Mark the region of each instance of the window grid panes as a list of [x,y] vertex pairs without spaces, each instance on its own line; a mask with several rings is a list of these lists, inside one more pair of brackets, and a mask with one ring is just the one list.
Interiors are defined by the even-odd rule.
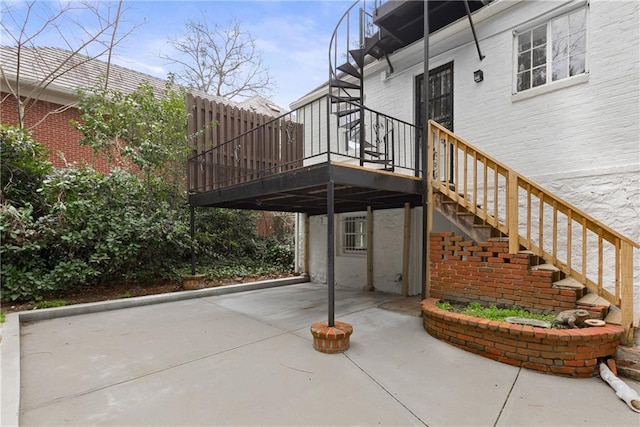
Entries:
[[353,216],[351,217],[347,217],[343,219],[343,251],[346,253],[357,253],[366,252],[367,248],[366,235],[367,237],[366,228],[366,216]]
[[552,20],[527,31],[518,34],[516,38],[517,48],[517,65],[516,88],[518,92],[544,85],[551,82],[586,73],[586,7],[576,11]]

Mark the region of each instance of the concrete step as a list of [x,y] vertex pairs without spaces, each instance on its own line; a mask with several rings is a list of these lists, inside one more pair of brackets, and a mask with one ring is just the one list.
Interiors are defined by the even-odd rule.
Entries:
[[593,306],[603,306],[609,308],[611,306],[610,302],[594,293],[588,293],[578,300],[576,304],[578,305]]
[[553,288],[561,289],[576,290],[584,290],[585,286],[581,283],[570,277],[568,277],[561,280],[554,282],[552,285]]
[[560,269],[555,266],[552,264],[541,264],[531,267],[532,272],[533,271],[545,271],[560,272]]
[[[609,312],[605,319],[604,319],[606,323],[611,324],[617,325],[621,325],[621,312],[618,308],[614,306],[609,306]],[[633,325],[636,329],[635,333],[635,337],[636,345],[640,348],[640,313],[635,313],[634,316]]]

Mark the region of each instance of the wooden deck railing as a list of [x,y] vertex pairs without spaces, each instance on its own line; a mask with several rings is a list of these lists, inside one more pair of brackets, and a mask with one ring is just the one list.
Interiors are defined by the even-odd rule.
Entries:
[[621,310],[622,324],[630,334],[633,321],[633,268],[634,250],[637,256],[640,245],[590,216],[574,206],[477,149],[437,123],[430,121],[429,128],[429,167],[433,172],[431,191],[441,192],[492,226],[508,236],[510,253],[516,253],[524,247],[556,267],[617,307]]

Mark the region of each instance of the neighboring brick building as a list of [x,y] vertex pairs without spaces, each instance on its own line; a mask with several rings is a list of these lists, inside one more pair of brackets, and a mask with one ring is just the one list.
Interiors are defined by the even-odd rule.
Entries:
[[[0,46],[0,59],[3,74],[0,84],[0,121],[4,124],[16,125],[18,121],[18,109],[16,95],[17,85],[20,84],[20,93],[28,97],[24,124],[25,128],[31,130],[35,140],[45,146],[50,152],[50,161],[57,167],[63,167],[72,163],[87,163],[102,172],[108,172],[111,166],[103,156],[96,157],[90,147],[79,145],[80,133],[73,128],[72,122],[79,119],[76,92],[78,88],[92,86],[106,74],[108,63],[78,55],[70,59],[71,53],[62,49],[46,47],[30,48],[23,48],[20,55],[21,67],[17,69],[17,48]],[[135,90],[145,80],[160,92],[165,86],[166,80],[140,73],[111,63],[109,70],[109,88],[129,93]],[[198,91],[196,95],[241,108],[275,116],[283,114],[286,110],[259,96],[243,102],[235,102],[221,99]],[[56,74],[60,76],[51,82],[46,76],[60,67]],[[46,80],[49,84],[43,89],[38,89],[39,83]],[[19,82],[16,77],[19,71]]]

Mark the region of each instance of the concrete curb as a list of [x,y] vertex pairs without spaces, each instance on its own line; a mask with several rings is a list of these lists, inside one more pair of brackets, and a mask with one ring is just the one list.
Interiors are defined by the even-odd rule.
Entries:
[[28,311],[8,314],[2,328],[2,340],[0,344],[0,393],[1,397],[0,418],[0,426],[19,426],[20,398],[20,324],[24,322],[31,322],[92,313],[150,305],[199,298],[222,295],[304,283],[309,282],[309,277],[304,275],[294,277],[223,286],[190,291],[183,291],[164,294],[144,296],[112,301],[81,304],[72,306]]
[[5,322],[2,326],[2,342],[0,342],[0,391],[1,397],[0,420],[0,425],[5,426],[17,426],[19,417],[21,380],[20,375],[20,312],[6,315]]

